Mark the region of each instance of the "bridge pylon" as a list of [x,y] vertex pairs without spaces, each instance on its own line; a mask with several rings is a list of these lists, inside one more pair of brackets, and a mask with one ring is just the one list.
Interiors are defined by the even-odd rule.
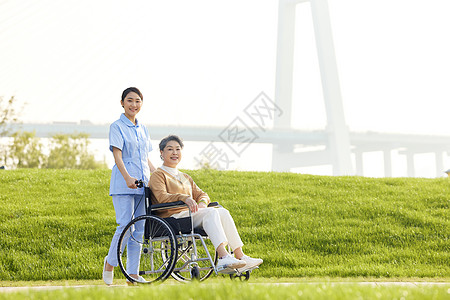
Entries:
[[332,164],[333,170],[333,175],[354,175],[352,163],[349,130],[345,121],[333,41],[327,0],[279,0],[278,25],[277,58],[275,95],[275,101],[284,113],[274,119],[274,129],[286,130],[291,128],[291,120],[294,54],[296,6],[304,2],[310,2],[312,16],[324,99],[326,111],[327,123],[326,130],[328,139],[324,150],[294,153],[295,145],[291,142],[273,144],[272,167],[273,171],[290,171],[291,168]]

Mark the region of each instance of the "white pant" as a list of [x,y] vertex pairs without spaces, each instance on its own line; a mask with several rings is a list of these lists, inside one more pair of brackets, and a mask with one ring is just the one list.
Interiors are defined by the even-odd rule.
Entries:
[[[117,249],[118,245],[118,241],[126,225],[134,218],[145,214],[145,199],[144,195],[113,195],[112,198],[116,216],[116,221],[118,225],[114,234],[107,257],[107,262],[114,267],[118,265]],[[130,239],[128,236],[123,239],[126,241],[127,251],[127,272],[130,274],[138,274],[141,246],[135,239]],[[135,226],[131,230],[135,236],[142,237],[144,230],[144,222],[137,222]],[[125,242],[122,246],[122,252],[125,247]]]
[[[234,221],[229,212],[229,211],[224,208],[219,208],[210,207],[206,208],[200,208],[197,212],[192,214],[193,224],[194,228],[201,227],[206,232],[215,248],[216,250],[219,245],[223,243],[230,246],[232,251],[243,246],[243,244],[237,231]],[[189,217],[189,211],[187,210],[173,215],[171,216],[175,218]]]

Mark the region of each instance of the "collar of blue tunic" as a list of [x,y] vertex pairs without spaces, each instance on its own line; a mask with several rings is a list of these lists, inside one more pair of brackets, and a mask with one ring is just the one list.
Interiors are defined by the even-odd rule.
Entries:
[[134,119],[136,120],[136,125],[131,122],[125,115],[123,112],[120,117],[120,120],[126,124],[127,126],[134,127],[134,126],[139,127],[139,124],[138,119]]

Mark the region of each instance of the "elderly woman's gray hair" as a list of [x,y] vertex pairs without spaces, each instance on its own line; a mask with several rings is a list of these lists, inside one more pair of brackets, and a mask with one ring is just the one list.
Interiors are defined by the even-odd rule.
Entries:
[[175,135],[170,135],[164,138],[160,141],[159,146],[160,151],[163,151],[166,146],[168,142],[172,141],[176,141],[183,149],[184,145],[181,138]]

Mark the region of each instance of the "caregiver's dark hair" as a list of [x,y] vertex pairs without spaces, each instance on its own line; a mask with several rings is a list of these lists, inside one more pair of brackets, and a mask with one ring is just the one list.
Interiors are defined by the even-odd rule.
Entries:
[[122,94],[121,100],[122,102],[124,101],[126,96],[131,92],[136,92],[134,93],[138,94],[141,99],[142,100],[143,100],[143,96],[139,89],[135,87],[130,87],[126,89],[125,89]]

